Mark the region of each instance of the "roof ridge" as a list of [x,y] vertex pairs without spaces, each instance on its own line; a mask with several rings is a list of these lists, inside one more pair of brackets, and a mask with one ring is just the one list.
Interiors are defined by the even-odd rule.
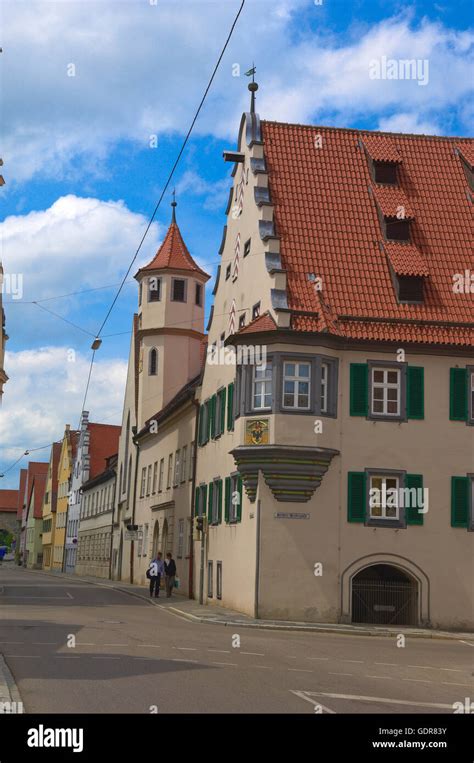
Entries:
[[454,136],[432,135],[421,133],[409,133],[374,130],[364,129],[349,127],[339,127],[327,125],[309,124],[285,122],[281,122],[276,120],[266,120],[262,119],[260,124],[274,124],[282,126],[295,127],[311,129],[318,129],[349,133],[353,133],[359,135],[376,135],[392,137],[428,138],[434,140],[443,140],[454,141],[458,140],[467,141],[474,141],[474,136]]

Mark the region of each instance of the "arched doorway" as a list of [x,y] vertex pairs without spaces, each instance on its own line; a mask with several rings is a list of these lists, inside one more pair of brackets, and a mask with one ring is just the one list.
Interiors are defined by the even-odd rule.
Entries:
[[160,549],[159,548],[159,523],[157,519],[155,522],[153,534],[152,557],[152,559],[155,559],[157,554]]
[[383,625],[418,625],[418,583],[400,568],[387,564],[376,564],[364,568],[352,578],[352,623],[369,623]]
[[168,546],[168,523],[166,518],[164,521],[162,535],[162,548],[163,558],[167,557],[166,556],[166,553],[169,551]]

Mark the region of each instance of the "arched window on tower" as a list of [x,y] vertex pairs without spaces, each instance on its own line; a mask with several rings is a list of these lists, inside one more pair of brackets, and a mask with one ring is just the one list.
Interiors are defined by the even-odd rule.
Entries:
[[158,356],[157,349],[153,347],[150,351],[149,356],[149,375],[156,375],[157,373]]

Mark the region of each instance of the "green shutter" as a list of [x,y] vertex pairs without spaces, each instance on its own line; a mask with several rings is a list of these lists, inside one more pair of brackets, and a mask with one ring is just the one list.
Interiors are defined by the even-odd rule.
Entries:
[[210,400],[210,423],[209,427],[210,433],[210,438],[215,440],[216,432],[216,401],[217,397],[215,393]]
[[220,405],[220,414],[219,429],[219,433],[222,434],[225,430],[226,400],[226,390],[225,388],[220,391],[220,396],[221,400]]
[[350,363],[350,416],[368,416],[368,364]]
[[227,404],[227,430],[231,432],[234,428],[234,412],[233,408],[234,388],[234,384],[233,382],[228,385]]
[[194,512],[194,516],[198,516],[199,512],[198,510],[199,508],[199,487],[196,487],[195,492],[195,501]]
[[239,522],[241,521],[242,513],[242,497],[243,493],[242,486],[242,479],[239,475],[238,480],[238,489],[237,487],[239,494],[239,503],[237,509],[237,521]]
[[213,496],[214,486],[213,482],[210,482],[208,486],[208,511],[207,513],[209,525],[212,521],[212,508]]
[[366,472],[348,472],[348,522],[364,522],[366,517],[366,503],[367,499],[366,490]]
[[461,421],[467,421],[468,415],[468,374],[466,368],[450,368],[450,420]]
[[203,434],[204,412],[204,406],[200,404],[199,413],[198,435],[198,445],[202,446],[203,442]]
[[230,512],[231,490],[231,478],[226,476],[225,481],[225,487],[224,510],[224,514],[225,522],[229,524]]
[[201,498],[201,512],[202,516],[206,516],[207,496],[207,485],[202,485],[201,488],[202,495]]
[[457,477],[455,476],[451,478],[451,526],[465,528],[469,527],[469,517],[470,479],[467,477]]
[[[422,508],[418,503],[418,492],[416,495],[416,506],[411,505],[405,508],[405,516],[407,525],[423,525],[424,514],[419,512],[418,508]],[[419,489],[423,489],[423,476],[414,474],[405,474],[405,488],[412,489],[412,488]]]
[[407,415],[408,419],[424,419],[424,367],[407,366]]
[[218,518],[218,523],[219,525],[222,521],[222,487],[223,487],[222,483],[222,479],[219,479],[217,484],[218,494],[217,500]]

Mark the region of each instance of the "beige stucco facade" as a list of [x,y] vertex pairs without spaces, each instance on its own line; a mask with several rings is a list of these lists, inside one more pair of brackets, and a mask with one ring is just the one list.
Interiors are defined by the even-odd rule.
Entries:
[[111,547],[116,484],[116,472],[111,468],[83,486],[82,493],[80,521],[78,539],[78,548],[75,572],[79,575],[86,575],[109,579],[110,573]]

